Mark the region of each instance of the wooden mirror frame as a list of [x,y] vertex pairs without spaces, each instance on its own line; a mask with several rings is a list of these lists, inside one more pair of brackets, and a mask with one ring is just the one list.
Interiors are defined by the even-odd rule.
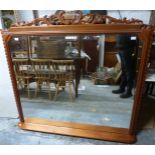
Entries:
[[[81,137],[97,139],[112,141],[117,141],[127,143],[134,143],[136,140],[136,128],[138,115],[141,103],[142,92],[146,73],[148,60],[149,56],[149,53],[151,46],[153,30],[153,26],[141,24],[140,23],[136,24],[118,23],[120,24],[96,24],[74,25],[62,25],[40,26],[25,26],[13,27],[8,30],[3,30],[2,33],[7,60],[15,97],[20,121],[18,125],[20,129],[35,131],[50,133]],[[72,34],[76,35],[81,34],[115,34],[117,33],[122,34],[126,34],[137,35],[143,44],[140,63],[137,79],[136,88],[136,93],[134,99],[133,107],[130,124],[129,128],[121,128],[93,125],[58,121],[50,120],[35,118],[24,118],[19,92],[17,86],[15,75],[13,68],[13,64],[12,62],[10,49],[8,43],[13,36],[19,36],[38,35],[42,36],[47,35],[57,35]]]

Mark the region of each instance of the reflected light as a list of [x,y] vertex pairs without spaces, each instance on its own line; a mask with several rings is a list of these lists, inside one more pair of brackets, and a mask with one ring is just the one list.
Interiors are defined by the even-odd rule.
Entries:
[[76,36],[66,36],[65,39],[68,40],[77,40],[78,37]]
[[19,41],[19,38],[15,37],[17,38],[14,38],[15,41]]

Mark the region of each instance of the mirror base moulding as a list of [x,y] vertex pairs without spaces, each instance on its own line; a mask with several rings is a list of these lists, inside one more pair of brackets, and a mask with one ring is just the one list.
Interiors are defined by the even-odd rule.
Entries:
[[129,134],[129,130],[125,128],[120,128],[108,127],[86,124],[75,123],[69,122],[58,121],[41,119],[37,118],[26,118],[24,122],[20,122],[18,125],[21,129],[33,131],[35,131],[47,133],[58,134],[70,136],[74,136],[79,137],[96,139],[100,140],[115,141],[126,143],[134,143],[136,140],[136,136],[134,135]]

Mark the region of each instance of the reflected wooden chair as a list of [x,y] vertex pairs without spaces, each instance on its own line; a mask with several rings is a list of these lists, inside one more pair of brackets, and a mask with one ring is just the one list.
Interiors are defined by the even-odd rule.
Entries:
[[48,90],[49,99],[51,99],[51,89],[50,80],[51,82],[50,73],[50,65],[51,61],[47,59],[31,59],[32,66],[34,71],[34,76],[35,74],[34,78],[37,85],[36,89],[35,90],[35,97],[37,97],[38,92],[41,91],[43,84],[45,84],[47,86]]
[[75,72],[75,68],[74,61],[72,60],[52,60],[52,65],[55,75],[56,86],[56,90],[54,99],[56,100],[57,98],[57,96],[59,92],[60,88],[63,89],[65,89],[68,85],[69,91],[69,96],[71,101],[73,101],[73,97],[72,86],[74,87]]
[[19,90],[21,86],[21,88],[26,88],[27,90],[27,94],[29,99],[30,97],[30,90],[29,86],[32,79],[33,81],[33,77],[32,75],[28,73],[28,71],[31,67],[31,65],[29,65],[28,60],[29,59],[13,59],[13,62],[15,74],[18,88]]

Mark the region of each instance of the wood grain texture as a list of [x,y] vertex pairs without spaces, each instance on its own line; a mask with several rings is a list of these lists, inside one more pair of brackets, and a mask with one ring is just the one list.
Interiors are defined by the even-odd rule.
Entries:
[[104,126],[96,125],[88,124],[84,124],[72,122],[59,121],[53,120],[42,119],[38,118],[40,119],[36,118],[29,118],[25,119],[27,123],[33,123],[47,125],[45,124],[52,125],[61,127],[65,126],[63,127],[67,127],[81,129],[87,130],[100,131],[107,131],[113,133],[113,132],[120,133],[128,134],[129,132],[129,130],[125,128],[117,128]]
[[146,76],[147,72],[147,68],[149,60],[150,50],[151,52],[152,39],[153,35],[154,27],[150,26],[149,25],[146,29],[142,30],[140,34],[139,33],[140,38],[143,43],[142,51],[140,59],[140,64],[138,72],[137,82],[136,87],[136,95],[135,93],[133,108],[131,117],[130,128],[130,133],[132,134],[136,132],[138,116],[140,110],[142,94],[143,92],[144,83]]
[[99,128],[94,128],[94,126],[90,125],[84,125],[76,123],[71,123],[67,122],[67,123],[59,121],[52,121],[40,119],[29,118],[24,121],[26,122],[19,123],[19,127],[22,129],[26,130],[43,132],[45,133],[49,133],[65,135],[80,137],[97,139],[101,140],[105,140],[116,141],[127,143],[134,143],[136,140],[136,136],[134,135],[124,134],[115,132],[115,130],[113,127],[113,132],[107,132],[106,126],[104,132],[104,127],[100,128],[100,130],[97,129]]
[[97,25],[91,24],[88,24],[84,25],[61,25],[45,26],[37,27],[39,26],[31,26],[17,27],[13,27],[11,28],[7,31],[4,32],[7,33],[11,35],[46,35],[46,34],[51,35],[58,34],[56,35],[69,34],[100,34],[104,33],[106,34],[123,33],[136,33],[141,32],[141,28],[146,26],[144,25],[135,25],[113,24],[95,24]]

